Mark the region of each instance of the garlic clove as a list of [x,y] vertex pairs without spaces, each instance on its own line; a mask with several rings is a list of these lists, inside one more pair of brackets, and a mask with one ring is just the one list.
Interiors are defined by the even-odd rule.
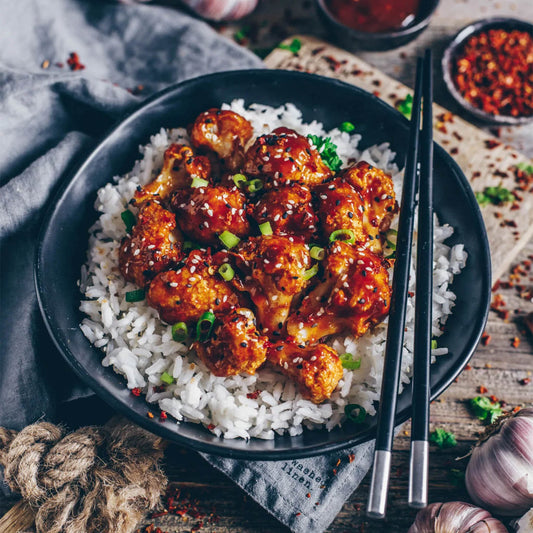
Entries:
[[434,503],[423,509],[417,515],[415,521],[407,533],[508,533],[507,529],[501,522],[494,518],[486,511],[480,508],[464,502],[449,502],[445,503]]
[[489,437],[474,449],[466,471],[465,482],[469,495],[476,504],[484,507],[497,514],[515,516],[520,515],[533,505],[533,426],[533,408],[527,408],[520,411],[515,415],[499,422]]
[[207,19],[218,21],[225,20],[236,20],[245,16],[253,11],[257,5],[258,0],[181,0],[188,6],[199,15]]
[[515,521],[511,524],[514,526],[516,533],[533,533],[533,506],[530,510],[519,519]]

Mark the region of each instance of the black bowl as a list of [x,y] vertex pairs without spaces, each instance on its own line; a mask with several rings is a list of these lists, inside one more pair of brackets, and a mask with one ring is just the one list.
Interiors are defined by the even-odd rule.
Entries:
[[342,47],[352,51],[359,50],[380,51],[393,49],[401,46],[413,40],[427,27],[434,12],[439,4],[439,0],[420,0],[418,11],[413,22],[405,27],[400,29],[384,32],[367,32],[354,29],[344,24],[332,14],[327,5],[327,0],[315,0],[319,15],[325,25],[329,30],[331,39]]
[[[399,112],[363,90],[339,81],[307,74],[285,71],[254,70],[221,73],[190,80],[168,89],[151,98],[110,132],[60,191],[44,222],[36,259],[36,283],[42,313],[49,331],[61,353],[79,376],[109,405],[145,428],[170,440],[202,451],[249,459],[283,459],[310,456],[367,441],[375,436],[376,421],[373,417],[364,429],[349,422],[332,431],[306,431],[298,437],[283,436],[271,441],[252,439],[248,441],[217,438],[200,425],[189,423],[176,424],[170,419],[164,424],[147,416],[148,405],[143,398],[133,396],[126,387],[123,378],[101,365],[102,352],[92,346],[78,327],[84,315],[78,310],[81,296],[77,285],[81,266],[85,262],[89,228],[98,216],[93,207],[97,190],[116,176],[128,172],[139,155],[137,146],[149,143],[149,136],[161,128],[188,124],[202,111],[238,97],[243,98],[247,104],[256,102],[277,106],[291,101],[302,110],[304,120],[317,119],[330,129],[348,120],[356,124],[356,132],[363,135],[362,148],[389,140],[401,167],[405,157],[409,123]],[[456,230],[450,243],[464,243],[469,256],[466,268],[452,285],[457,297],[455,312],[449,319],[439,344],[449,347],[450,354],[440,358],[431,370],[431,395],[434,399],[454,380],[473,353],[484,327],[490,299],[490,259],[487,238],[477,202],[462,172],[444,150],[435,145],[435,189],[436,211],[441,221],[453,225]],[[396,424],[409,419],[411,404],[410,391],[408,387],[399,397]]]
[[473,35],[491,29],[517,30],[524,31],[533,36],[533,24],[518,19],[497,17],[477,21],[468,25],[458,32],[447,47],[444,52],[441,64],[444,80],[448,90],[457,103],[467,112],[478,119],[491,124],[500,125],[519,125],[528,123],[533,121],[533,115],[528,117],[522,116],[515,117],[507,115],[494,115],[486,112],[470,104],[461,94],[457,88],[453,80],[453,65],[457,56],[460,52],[467,39]]

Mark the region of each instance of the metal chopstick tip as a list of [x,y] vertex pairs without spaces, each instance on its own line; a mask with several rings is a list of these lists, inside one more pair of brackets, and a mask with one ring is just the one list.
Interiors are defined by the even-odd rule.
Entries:
[[384,450],[376,450],[374,456],[374,464],[367,509],[367,517],[381,519],[385,518],[387,497],[390,473],[391,457],[391,452]]

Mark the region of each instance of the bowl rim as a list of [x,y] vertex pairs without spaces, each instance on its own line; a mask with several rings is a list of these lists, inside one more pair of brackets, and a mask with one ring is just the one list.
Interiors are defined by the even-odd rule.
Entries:
[[[82,174],[97,156],[103,144],[118,130],[133,122],[148,109],[164,99],[170,94],[185,87],[227,76],[242,76],[243,70],[235,70],[214,73],[183,81],[156,93],[142,102],[132,111],[128,111],[106,132],[100,137],[91,152],[79,154],[81,162],[66,175],[50,203],[42,221],[35,253],[34,280],[38,303],[46,328],[56,347],[78,377],[112,408],[145,429],[155,433],[172,442],[203,452],[236,459],[265,460],[296,459],[309,457],[340,450],[372,440],[375,436],[375,429],[366,429],[351,437],[327,443],[310,444],[303,448],[254,450],[232,447],[233,441],[226,440],[224,446],[191,438],[171,429],[171,426],[158,423],[157,418],[151,419],[132,408],[124,401],[107,390],[78,360],[70,350],[67,339],[62,338],[63,334],[56,325],[49,299],[44,289],[43,250],[49,226],[57,212],[61,210],[61,201],[70,188],[75,186],[77,176]],[[449,387],[471,358],[479,342],[488,317],[491,292],[491,272],[490,251],[486,231],[482,233],[483,271],[479,273],[487,290],[481,296],[484,312],[474,318],[477,325],[470,344],[457,360],[456,366],[441,378],[441,383],[433,385],[430,396],[432,401]],[[333,78],[294,71],[259,69],[251,69],[245,71],[251,75],[266,76],[274,75],[281,78],[318,79],[330,84],[363,93],[388,112],[394,112],[399,119],[408,123],[407,119],[397,110],[372,94],[358,87]],[[435,156],[445,159],[458,178],[461,185],[473,199],[473,194],[463,172],[451,156],[439,145],[434,144]],[[410,408],[402,414],[396,414],[395,425],[402,424],[411,417]],[[485,229],[480,209],[476,206],[473,212],[478,224]],[[146,406],[152,406],[142,397]],[[129,391],[124,384],[124,390]]]
[[425,16],[417,21],[415,16],[415,22],[401,29],[384,32],[367,32],[356,29],[346,25],[333,15],[326,5],[326,0],[315,0],[316,4],[322,12],[328,19],[332,23],[340,29],[345,31],[355,38],[375,41],[376,42],[381,42],[389,40],[413,35],[427,27],[432,17],[441,0],[431,0],[433,5]]
[[533,114],[529,116],[514,117],[506,115],[493,115],[481,110],[470,103],[464,98],[458,90],[452,78],[452,61],[457,51],[465,42],[469,37],[487,29],[496,28],[503,24],[514,25],[519,26],[512,29],[520,29],[528,32],[533,37],[533,24],[527,21],[518,19],[511,17],[490,17],[471,22],[456,33],[447,46],[444,51],[441,62],[441,68],[444,81],[448,91],[457,103],[466,111],[477,118],[485,122],[495,125],[520,125],[527,124],[533,121]]

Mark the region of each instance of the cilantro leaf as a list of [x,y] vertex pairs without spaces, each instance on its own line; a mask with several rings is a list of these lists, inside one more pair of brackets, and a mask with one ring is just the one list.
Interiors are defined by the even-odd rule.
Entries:
[[507,189],[500,186],[494,187],[487,187],[481,192],[474,193],[479,204],[482,205],[491,204],[496,205],[500,205],[506,202],[513,202],[515,198],[511,191]]
[[291,52],[295,55],[297,55],[301,48],[301,43],[300,39],[295,38],[289,45],[282,43],[280,43],[277,47],[277,48],[290,51]]
[[457,445],[457,442],[454,434],[445,430],[442,428],[437,428],[431,433],[430,438],[430,442],[436,444],[439,448],[443,449],[453,447]]
[[320,154],[325,164],[334,172],[338,172],[342,166],[342,161],[336,152],[337,146],[333,143],[332,143],[330,138],[322,138],[321,136],[311,135],[306,136],[309,138]]
[[533,165],[523,162],[519,163],[515,166],[520,170],[521,170],[530,175],[533,174]]
[[492,424],[503,412],[501,408],[501,404],[498,402],[493,402],[487,397],[483,397],[479,396],[470,400],[470,404],[474,413],[481,421],[487,421]]
[[399,111],[408,119],[412,118],[411,117],[413,100],[412,94],[408,94],[405,99],[397,103],[396,107],[398,111]]

